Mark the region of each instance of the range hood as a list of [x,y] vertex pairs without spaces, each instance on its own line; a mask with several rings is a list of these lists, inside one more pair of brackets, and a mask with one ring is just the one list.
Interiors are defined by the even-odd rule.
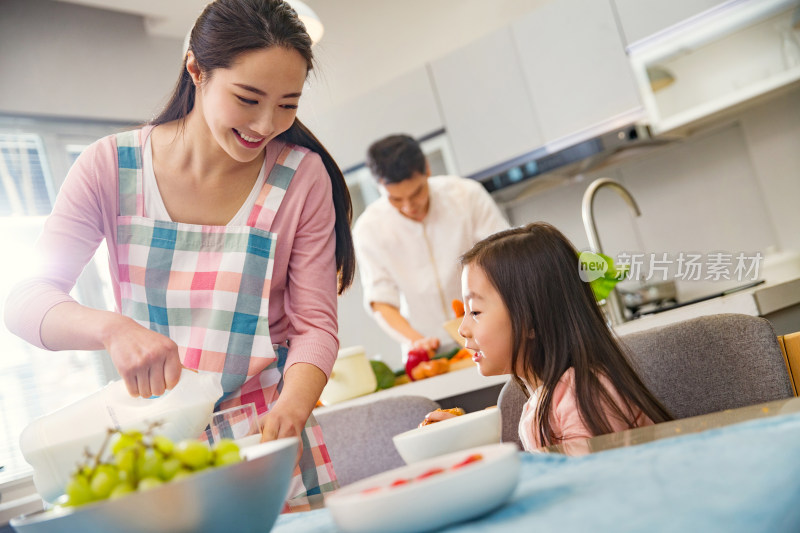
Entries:
[[600,168],[628,156],[669,142],[668,138],[653,138],[646,123],[644,108],[622,114],[584,130],[545,145],[532,151],[467,177],[480,181],[489,192],[499,200],[503,201],[515,198],[519,192],[530,184],[530,180],[548,175],[569,177]]

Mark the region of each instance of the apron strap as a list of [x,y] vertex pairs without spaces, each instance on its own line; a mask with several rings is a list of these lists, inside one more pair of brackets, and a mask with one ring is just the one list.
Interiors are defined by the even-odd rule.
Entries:
[[143,197],[141,185],[142,169],[142,161],[141,146],[139,140],[139,129],[116,134],[118,162],[119,211],[119,216],[135,216],[141,213],[140,209],[143,209]]
[[250,214],[246,225],[268,230],[271,226],[293,177],[302,160],[311,150],[297,145],[287,144],[281,151],[257,199],[254,207]]

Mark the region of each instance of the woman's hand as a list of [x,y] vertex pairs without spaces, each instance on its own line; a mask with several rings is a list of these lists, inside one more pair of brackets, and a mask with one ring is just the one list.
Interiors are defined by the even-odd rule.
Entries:
[[309,415],[302,409],[294,408],[286,402],[281,403],[279,399],[270,411],[267,412],[262,419],[262,431],[261,442],[266,442],[282,438],[291,437],[299,437],[298,450],[296,462],[299,462],[303,452],[303,445],[301,437],[304,428]]
[[159,396],[176,385],[179,380],[182,366],[179,358],[177,345],[168,337],[145,328],[129,318],[118,315],[119,319],[109,329],[109,334],[103,338],[103,343],[131,395],[144,397]]
[[[306,423],[326,383],[327,377],[320,369],[313,365],[306,363],[297,363],[290,366],[284,373],[284,385],[280,396],[273,406],[262,418],[262,442],[293,436],[300,438]],[[300,439],[297,460],[302,456],[303,448],[302,439]]]
[[286,403],[278,401],[269,412],[266,413],[262,419],[262,442],[289,437],[300,436],[304,428],[309,415],[302,409],[294,408]]

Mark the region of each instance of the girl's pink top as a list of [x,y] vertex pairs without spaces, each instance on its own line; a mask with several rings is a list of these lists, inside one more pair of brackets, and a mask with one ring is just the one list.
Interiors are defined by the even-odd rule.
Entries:
[[[304,158],[297,169],[270,230],[278,235],[270,295],[269,310],[270,334],[274,344],[291,341],[285,369],[297,362],[314,364],[329,376],[338,351],[334,210],[330,178],[318,154],[311,152]],[[47,349],[42,341],[40,331],[44,316],[55,305],[73,300],[69,295],[83,269],[103,239],[107,241],[109,265],[117,311],[121,308],[117,261],[118,174],[116,141],[113,135],[99,140],[86,149],[71,168],[59,193],[53,209],[36,244],[36,251],[41,261],[38,271],[15,287],[6,302],[5,319],[8,329],[34,345]],[[269,173],[285,143],[272,140],[266,147],[266,168]]]
[[[562,444],[595,436],[591,432],[584,423],[579,413],[575,385],[575,374],[573,368],[569,368],[562,376],[554,389],[551,406],[551,427],[555,438],[552,444]],[[536,389],[524,406],[519,426],[519,435],[525,449],[530,451],[543,446],[539,438],[538,423],[536,412],[540,389]],[[634,410],[635,416],[635,425],[631,426],[613,414],[609,406],[602,405],[603,410],[612,428],[612,432],[616,432],[637,427],[652,425],[653,421],[638,408]],[[601,375],[600,380],[615,402],[619,406],[625,411],[624,403],[619,393],[606,377]]]

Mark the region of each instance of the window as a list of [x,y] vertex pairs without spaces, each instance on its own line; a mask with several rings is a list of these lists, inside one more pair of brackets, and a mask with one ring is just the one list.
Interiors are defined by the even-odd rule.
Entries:
[[40,138],[36,135],[28,134],[0,134],[0,193],[0,216],[19,215],[47,215],[52,207],[49,177]]
[[[12,286],[31,270],[33,245],[51,209],[58,188],[69,167],[88,144],[97,138],[122,128],[106,125],[70,124],[63,121],[49,121],[15,120],[0,116],[0,247],[4,252],[4,260],[0,262],[0,308],[2,308]],[[3,326],[0,330],[0,461],[0,484],[29,476],[32,470],[19,451],[19,437],[25,426],[32,420],[88,395],[117,376],[105,352],[66,351],[51,352],[37,348],[11,334]],[[95,255],[95,260],[86,267],[72,294],[77,300],[93,307],[114,308],[107,263],[107,254],[104,244]]]

